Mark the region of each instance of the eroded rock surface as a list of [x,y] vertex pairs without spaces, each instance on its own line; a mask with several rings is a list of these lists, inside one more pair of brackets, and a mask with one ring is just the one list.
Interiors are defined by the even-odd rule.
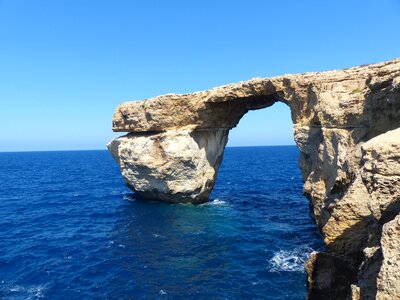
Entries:
[[130,134],[111,141],[108,147],[119,164],[126,184],[144,197],[171,202],[203,202],[207,200],[214,184],[230,129],[236,126],[243,115],[250,110],[265,108],[279,101],[286,103],[291,109],[294,137],[300,151],[299,162],[304,182],[304,192],[310,200],[313,215],[327,246],[326,253],[315,253],[307,264],[308,278],[308,294],[310,299],[321,299],[319,295],[330,295],[328,299],[375,299],[400,299],[398,288],[399,267],[389,267],[398,262],[399,250],[394,238],[399,232],[396,226],[400,209],[400,106],[400,59],[387,62],[327,72],[298,74],[269,78],[258,78],[205,91],[182,95],[170,94],[138,102],[129,102],[122,104],[116,109],[113,119],[113,130]]
[[383,255],[383,260],[377,282],[377,299],[382,300],[400,298],[400,227],[400,214],[395,219],[385,224],[383,228],[381,243]]
[[211,129],[198,131],[184,130],[172,130],[165,132],[153,134],[126,135],[112,140],[108,145],[109,149],[121,168],[123,177],[127,185],[144,198],[161,200],[172,203],[187,202],[197,203],[207,201],[215,182],[216,175],[222,160],[223,151],[227,141],[227,129]]

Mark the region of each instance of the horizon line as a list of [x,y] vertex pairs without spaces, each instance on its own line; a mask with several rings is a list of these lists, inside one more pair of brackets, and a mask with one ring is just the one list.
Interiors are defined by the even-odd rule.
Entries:
[[[90,151],[108,151],[108,149],[107,148],[104,148],[100,149],[70,149],[50,150],[15,150],[7,151],[9,150],[4,151],[0,150],[0,153],[22,153],[43,152],[69,152]],[[240,148],[259,147],[272,147],[293,146],[298,146],[295,144],[280,144],[278,145],[249,145],[229,146],[225,146],[225,148]]]

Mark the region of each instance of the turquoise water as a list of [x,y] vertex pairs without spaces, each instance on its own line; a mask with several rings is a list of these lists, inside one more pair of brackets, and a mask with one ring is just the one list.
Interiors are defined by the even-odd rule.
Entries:
[[227,148],[214,190],[208,203],[200,205],[174,205],[144,201],[124,186],[117,166],[107,151],[0,153],[0,298],[9,299],[264,299],[303,299],[305,295],[305,275],[302,265],[310,252],[321,248],[322,242],[308,213],[308,201],[302,194],[302,180],[297,164],[298,151],[294,146],[280,147],[261,147]]

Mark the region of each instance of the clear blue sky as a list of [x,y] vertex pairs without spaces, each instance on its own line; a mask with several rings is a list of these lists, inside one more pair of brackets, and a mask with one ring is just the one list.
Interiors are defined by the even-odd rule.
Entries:
[[[310,71],[319,71],[387,60],[400,57],[400,0],[280,1],[187,1],[49,0],[0,0],[0,151],[76,149],[104,149],[108,140],[118,135],[111,133],[111,119],[115,108],[119,103],[129,100],[138,100],[166,93],[186,93],[252,78]],[[267,109],[248,113],[231,133],[229,145],[268,145],[293,143],[289,110],[282,104]]]

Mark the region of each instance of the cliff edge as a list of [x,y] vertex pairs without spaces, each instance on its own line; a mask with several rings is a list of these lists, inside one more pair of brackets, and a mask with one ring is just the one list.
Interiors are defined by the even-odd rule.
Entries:
[[170,94],[140,101],[124,103],[117,107],[113,119],[113,131],[129,133],[111,141],[107,146],[120,167],[123,178],[130,188],[145,198],[157,199],[173,203],[180,202],[200,203],[206,201],[214,185],[230,129],[236,126],[243,115],[250,110],[266,108],[279,101],[290,106],[295,141],[300,151],[299,163],[304,181],[304,192],[310,200],[311,212],[324,238],[326,252],[312,254],[306,265],[309,299],[400,299],[400,77],[400,58],[387,62],[334,71],[288,75],[270,78],[258,78],[205,91],[182,95]]

